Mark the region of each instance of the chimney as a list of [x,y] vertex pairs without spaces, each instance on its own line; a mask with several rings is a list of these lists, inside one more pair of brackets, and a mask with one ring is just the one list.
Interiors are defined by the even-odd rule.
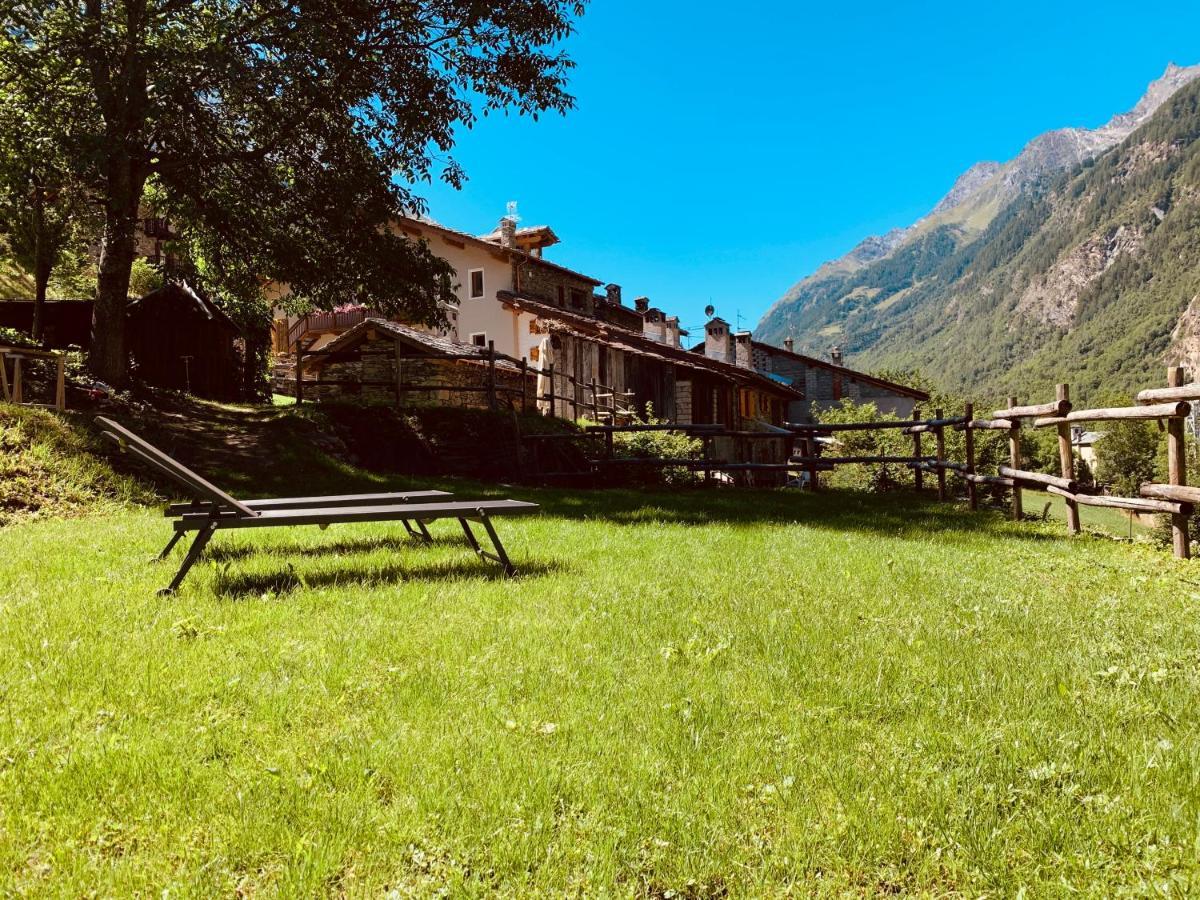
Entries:
[[788,337],[784,339],[784,345],[785,349],[789,352],[794,352],[794,342],[792,337]]
[[725,362],[734,362],[733,339],[728,323],[719,318],[714,318],[705,325],[705,345],[704,354],[709,358]]
[[752,337],[751,332],[741,332],[734,335],[734,359],[732,360],[737,366],[748,369],[753,369],[752,345],[751,342]]
[[635,310],[639,312],[644,312],[648,311],[650,302],[648,297],[644,296],[635,298]]
[[616,306],[620,306],[622,302],[622,290],[620,285],[614,284],[609,284],[605,287],[607,300]]
[[843,356],[841,348],[837,346],[835,346],[830,349],[830,359],[832,363],[839,366],[843,365]]
[[500,219],[499,230],[500,228],[500,243],[502,247],[512,248],[516,248],[516,222],[514,218],[506,215]]

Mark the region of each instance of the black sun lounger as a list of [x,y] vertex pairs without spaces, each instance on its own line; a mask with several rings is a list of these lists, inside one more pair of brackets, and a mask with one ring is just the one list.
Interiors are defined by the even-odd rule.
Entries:
[[[420,492],[398,495],[354,495],[324,498],[288,498],[271,501],[238,501],[119,424],[103,417],[96,417],[105,434],[145,462],[184,486],[197,498],[197,509],[185,504],[176,508],[178,517],[173,523],[176,534],[167,550],[186,532],[195,531],[196,535],[179,570],[168,587],[158,593],[174,593],[202,553],[215,531],[224,528],[250,528],[332,524],[356,522],[417,521],[426,537],[425,524],[436,519],[458,519],[473,551],[481,557],[500,564],[508,576],[516,573],[491,521],[493,517],[535,513],[539,508],[537,504],[511,500],[489,501],[456,501],[417,496]],[[495,549],[494,553],[483,549],[470,527],[472,520],[482,525]]]

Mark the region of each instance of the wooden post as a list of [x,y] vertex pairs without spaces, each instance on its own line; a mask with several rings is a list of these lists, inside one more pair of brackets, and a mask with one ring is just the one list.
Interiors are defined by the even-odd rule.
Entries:
[[[1014,426],[1009,433],[1010,465],[1012,469],[1021,469],[1020,432],[1019,419],[1014,419]],[[1011,507],[1013,519],[1019,521],[1023,514],[1021,489],[1017,483],[1012,489],[1012,496]],[[1017,406],[1017,397],[1008,397],[1008,404],[1009,408]]]
[[[971,425],[973,418],[973,403],[967,402],[964,406],[964,414],[967,424],[964,430],[965,462],[967,469],[967,474],[971,475],[975,474],[975,454],[973,432]],[[977,488],[976,483],[968,478],[967,483],[968,507],[973,511],[978,508]]]
[[592,416],[592,420],[599,424],[597,391],[595,379],[591,379],[589,385],[592,400],[591,404]]
[[489,409],[494,412],[497,406],[496,391],[496,381],[494,341],[489,340],[487,345],[488,367],[488,392],[487,396]]
[[65,356],[60,353],[57,358],[56,388],[55,401],[56,409],[61,412],[66,410],[65,391]]
[[605,432],[605,452],[607,460],[612,460],[614,457],[614,435],[612,431]]
[[[1180,486],[1187,485],[1186,471],[1185,428],[1184,420],[1178,416],[1167,420],[1168,464],[1168,479],[1170,484]],[[1177,558],[1186,559],[1190,557],[1190,544],[1188,530],[1188,516],[1176,513],[1171,515],[1171,520],[1174,554]],[[1182,367],[1169,367],[1168,372],[1168,387],[1182,387],[1185,382],[1185,374]]]
[[[912,435],[913,443],[913,457],[919,459],[922,455],[922,438],[920,433],[915,433]],[[914,475],[914,483],[915,489],[918,493],[923,490],[923,471],[918,467],[913,469]],[[920,419],[920,412],[919,407],[914,407],[912,414],[912,419],[916,421]]]
[[528,363],[527,358],[523,356],[521,362],[521,402],[522,414],[527,413],[528,409]]
[[295,392],[297,405],[301,405],[303,401],[303,349],[299,341],[297,341],[295,358],[296,360],[296,368],[295,372],[296,386]]
[[12,393],[14,403],[19,404],[23,402],[22,358],[19,356],[14,356],[14,372]]
[[[817,465],[814,461],[808,464],[809,479],[810,479],[809,485],[812,492],[817,492],[819,489],[819,478]],[[805,455],[810,459],[815,459],[817,455],[816,451],[817,445],[814,432],[809,432],[806,441],[806,450]]]
[[6,356],[4,352],[0,350],[0,398],[7,402],[11,402],[12,397],[7,376],[6,365]]
[[549,392],[548,390],[549,412],[550,417],[556,417],[555,400],[555,379],[554,364],[551,363],[548,370]]
[[[939,501],[946,501],[946,469],[940,464],[945,462],[945,449],[944,430],[943,426],[937,426],[935,432],[936,459],[939,465],[936,472],[938,497]],[[943,409],[934,409],[934,417],[937,421],[943,418]]]
[[[1069,481],[1075,481],[1075,471],[1071,438],[1071,424],[1063,422],[1057,426],[1061,476]],[[1072,499],[1065,499],[1067,514],[1067,526],[1069,534],[1076,535],[1081,532],[1080,514],[1077,502]],[[1056,390],[1056,399],[1060,402],[1070,400],[1069,385],[1065,384],[1058,384]]]

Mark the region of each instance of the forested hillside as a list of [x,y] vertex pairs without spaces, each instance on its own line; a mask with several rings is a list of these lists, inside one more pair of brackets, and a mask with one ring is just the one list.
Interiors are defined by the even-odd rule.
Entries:
[[799,344],[816,353],[839,342],[857,368],[916,368],[944,387],[990,393],[1043,391],[1057,380],[1070,380],[1080,398],[1109,389],[1126,390],[1159,382],[1168,360],[1200,365],[1200,94],[1200,81],[1176,91],[1145,124],[1114,148],[1062,174],[1035,179],[976,235],[960,223],[936,224],[915,235],[883,257],[851,271],[827,270],[821,279],[810,279],[802,298],[774,309],[760,326],[759,335],[774,341],[791,334]]

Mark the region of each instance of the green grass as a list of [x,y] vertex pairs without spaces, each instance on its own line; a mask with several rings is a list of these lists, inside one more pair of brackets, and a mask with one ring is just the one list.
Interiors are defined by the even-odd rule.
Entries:
[[[1132,519],[1121,510],[1079,505],[1081,526],[1085,529],[1090,529],[1116,537],[1137,539],[1148,537],[1152,529],[1138,520]],[[1049,503],[1049,516],[1058,522],[1066,523],[1066,506],[1062,497],[1036,492],[1025,492],[1025,508],[1027,512],[1040,515]]]
[[500,525],[525,574],[512,582],[479,565],[445,522],[434,546],[410,546],[398,528],[379,525],[222,534],[176,598],[155,598],[171,567],[147,562],[169,533],[158,513],[126,507],[86,520],[38,520],[0,528],[0,885],[15,895],[415,895],[739,896],[925,894],[939,896],[1185,895],[1200,888],[1200,583],[1194,567],[1153,549],[1092,537],[1065,539],[1057,525],[1007,524],[999,515],[913,502],[913,497],[769,492],[580,493],[514,490],[545,503],[543,516]]

